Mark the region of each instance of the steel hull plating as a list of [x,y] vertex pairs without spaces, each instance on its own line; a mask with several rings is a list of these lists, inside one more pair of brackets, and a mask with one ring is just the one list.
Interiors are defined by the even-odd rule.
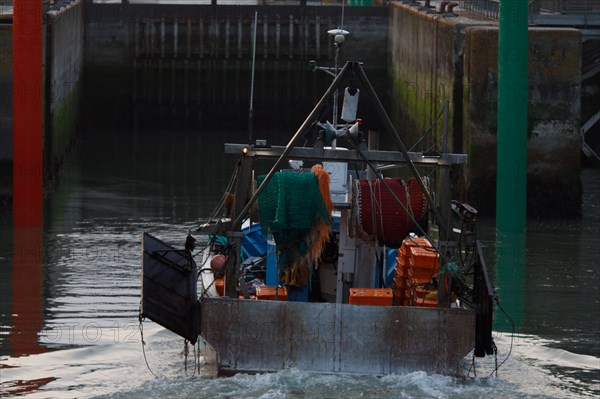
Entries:
[[475,312],[470,310],[433,308],[366,306],[324,303],[309,303],[241,300],[225,298],[203,299],[201,306],[201,336],[216,350],[218,367],[221,373],[228,374],[239,372],[269,372],[293,367],[309,371],[339,373],[382,375],[418,370],[448,375],[459,375],[459,362],[473,349],[475,342]]

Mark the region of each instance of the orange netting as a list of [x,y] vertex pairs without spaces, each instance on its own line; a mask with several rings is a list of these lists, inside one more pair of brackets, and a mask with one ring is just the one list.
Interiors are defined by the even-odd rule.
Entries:
[[[318,261],[329,239],[330,223],[321,222],[313,227],[311,231],[311,238],[312,244],[311,255],[316,269],[318,266]],[[327,212],[330,217],[333,209],[333,204],[331,200],[329,185],[330,181],[329,173],[320,164],[316,164],[310,170],[315,174],[317,178],[319,190],[323,198]]]

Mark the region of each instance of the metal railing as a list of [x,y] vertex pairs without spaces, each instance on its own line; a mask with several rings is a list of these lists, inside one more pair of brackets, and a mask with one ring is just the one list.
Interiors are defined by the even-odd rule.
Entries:
[[460,8],[474,12],[488,18],[498,19],[499,15],[499,0],[465,0],[460,2],[459,0]]
[[534,2],[539,4],[539,10],[543,12],[566,14],[576,14],[592,12],[600,12],[600,1],[594,0],[535,0]]
[[[570,15],[577,14],[597,13],[600,12],[600,0],[529,0],[529,15],[542,13],[561,14],[566,14]],[[461,8],[467,10],[475,12],[483,16],[494,19],[498,19],[499,15],[499,6],[500,0],[463,0],[459,2]]]

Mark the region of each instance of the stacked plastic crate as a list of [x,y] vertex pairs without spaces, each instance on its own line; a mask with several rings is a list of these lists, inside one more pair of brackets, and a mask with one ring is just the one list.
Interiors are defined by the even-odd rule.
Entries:
[[256,286],[256,299],[261,300],[272,300],[287,301],[288,297],[287,294],[287,290],[285,286],[280,287],[270,286]]
[[388,288],[350,288],[349,304],[362,305],[385,306],[391,306],[393,301],[393,294],[392,289]]
[[437,306],[437,292],[432,287],[432,278],[437,272],[439,267],[438,254],[428,239],[421,237],[409,237],[404,240],[402,245],[398,251],[397,264],[395,269],[394,288],[394,300],[397,305],[406,306],[412,305],[433,307]]
[[430,245],[429,247],[419,246],[411,247],[410,267],[411,267],[413,276],[411,282],[413,305],[418,306],[433,307],[437,307],[437,290],[433,285],[433,277],[438,273],[439,265],[439,259],[437,251]]

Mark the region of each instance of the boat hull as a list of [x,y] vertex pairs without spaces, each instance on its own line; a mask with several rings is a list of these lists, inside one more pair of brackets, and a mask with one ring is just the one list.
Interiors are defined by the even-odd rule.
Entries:
[[290,368],[327,373],[338,373],[384,375],[417,370],[448,375],[459,375],[459,362],[473,349],[475,342],[475,312],[471,310],[390,306],[368,306],[341,304],[243,300],[224,298],[204,299],[200,307],[201,317],[201,336],[216,352],[219,371],[223,374],[243,372],[269,372]]

